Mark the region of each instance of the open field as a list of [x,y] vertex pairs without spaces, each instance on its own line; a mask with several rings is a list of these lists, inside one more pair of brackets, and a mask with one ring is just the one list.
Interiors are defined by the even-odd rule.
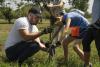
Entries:
[[[72,45],[70,45],[69,48],[69,61],[67,63],[63,62],[64,58],[63,60],[63,51],[62,46],[58,47],[56,50],[56,54],[53,59],[53,61],[52,59],[49,63],[48,60],[48,54],[46,52],[40,51],[32,57],[27,60],[23,65],[23,67],[28,67],[26,63],[26,62],[31,63],[32,63],[32,67],[83,67],[83,63],[78,56],[74,51],[72,47]],[[11,28],[13,24],[0,24],[0,67],[18,67],[17,64],[17,62],[13,63],[6,60],[5,57],[4,51],[3,48],[4,43]],[[91,51],[92,49],[91,56],[91,62],[93,63],[93,67],[100,67],[100,64],[98,58],[97,52],[95,48],[94,42],[92,42],[91,47],[92,47]],[[43,23],[38,25],[39,29],[41,30],[45,27],[49,25],[48,22],[49,21],[44,21]],[[48,35],[44,35],[40,38],[47,41],[48,41],[49,38]]]

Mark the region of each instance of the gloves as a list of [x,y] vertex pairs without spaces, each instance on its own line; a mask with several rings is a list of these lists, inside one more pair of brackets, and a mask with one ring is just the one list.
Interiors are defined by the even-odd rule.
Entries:
[[52,28],[48,27],[44,29],[41,33],[43,34],[47,34],[52,32],[54,30]]
[[48,41],[45,43],[45,45],[48,49],[49,48],[51,43]]

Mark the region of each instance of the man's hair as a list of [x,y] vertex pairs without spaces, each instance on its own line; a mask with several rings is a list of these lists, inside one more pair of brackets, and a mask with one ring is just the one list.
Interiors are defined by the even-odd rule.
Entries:
[[31,8],[28,12],[28,13],[39,14],[40,14],[40,10],[36,8]]
[[28,13],[32,13],[34,16],[41,17],[41,11],[37,8],[31,8],[28,12]]

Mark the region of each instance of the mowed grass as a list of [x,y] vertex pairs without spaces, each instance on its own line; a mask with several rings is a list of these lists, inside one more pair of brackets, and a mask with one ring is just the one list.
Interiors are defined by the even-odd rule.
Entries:
[[[48,56],[49,56],[48,53],[41,51],[40,51],[33,56],[31,57],[26,61],[25,62],[23,65],[23,67],[28,67],[27,64],[27,63],[31,63],[32,65],[32,67],[83,67],[83,63],[78,56],[74,51],[71,44],[72,44],[72,42],[69,46],[69,59],[68,57],[69,61],[67,63],[62,61],[64,60],[63,57],[64,57],[63,54],[63,50],[62,46],[61,46],[56,49],[56,53],[52,60],[50,62]],[[0,67],[18,67],[17,62],[10,62],[5,59],[5,54],[3,48],[3,46],[10,30],[13,24],[0,24],[0,48],[1,46],[0,51]],[[92,48],[91,51],[92,49],[91,54],[91,59],[90,57],[92,64],[93,62],[93,67],[100,67],[100,64],[98,58],[97,51],[96,51],[94,42],[92,42],[91,47]],[[42,29],[46,27],[49,26],[49,24],[47,20],[45,22],[45,20],[41,23],[43,24],[39,24],[38,27],[40,30],[44,30]],[[44,35],[40,37],[42,39],[46,41],[49,41],[49,35]]]

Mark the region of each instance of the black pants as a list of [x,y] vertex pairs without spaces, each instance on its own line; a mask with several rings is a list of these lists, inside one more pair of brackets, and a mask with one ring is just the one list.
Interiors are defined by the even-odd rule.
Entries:
[[85,37],[84,37],[82,42],[83,46],[83,51],[86,52],[90,52],[91,50],[90,45],[93,40],[95,41],[96,46],[98,53],[99,57],[100,55],[100,29],[97,29],[93,27],[89,27],[86,32]]
[[19,63],[21,63],[29,57],[33,55],[39,51],[40,49],[39,44],[36,42],[28,42],[22,41],[18,43],[13,46],[12,46],[7,49],[6,49],[5,53],[6,51],[6,55],[7,57],[10,61],[14,61],[18,60]]

